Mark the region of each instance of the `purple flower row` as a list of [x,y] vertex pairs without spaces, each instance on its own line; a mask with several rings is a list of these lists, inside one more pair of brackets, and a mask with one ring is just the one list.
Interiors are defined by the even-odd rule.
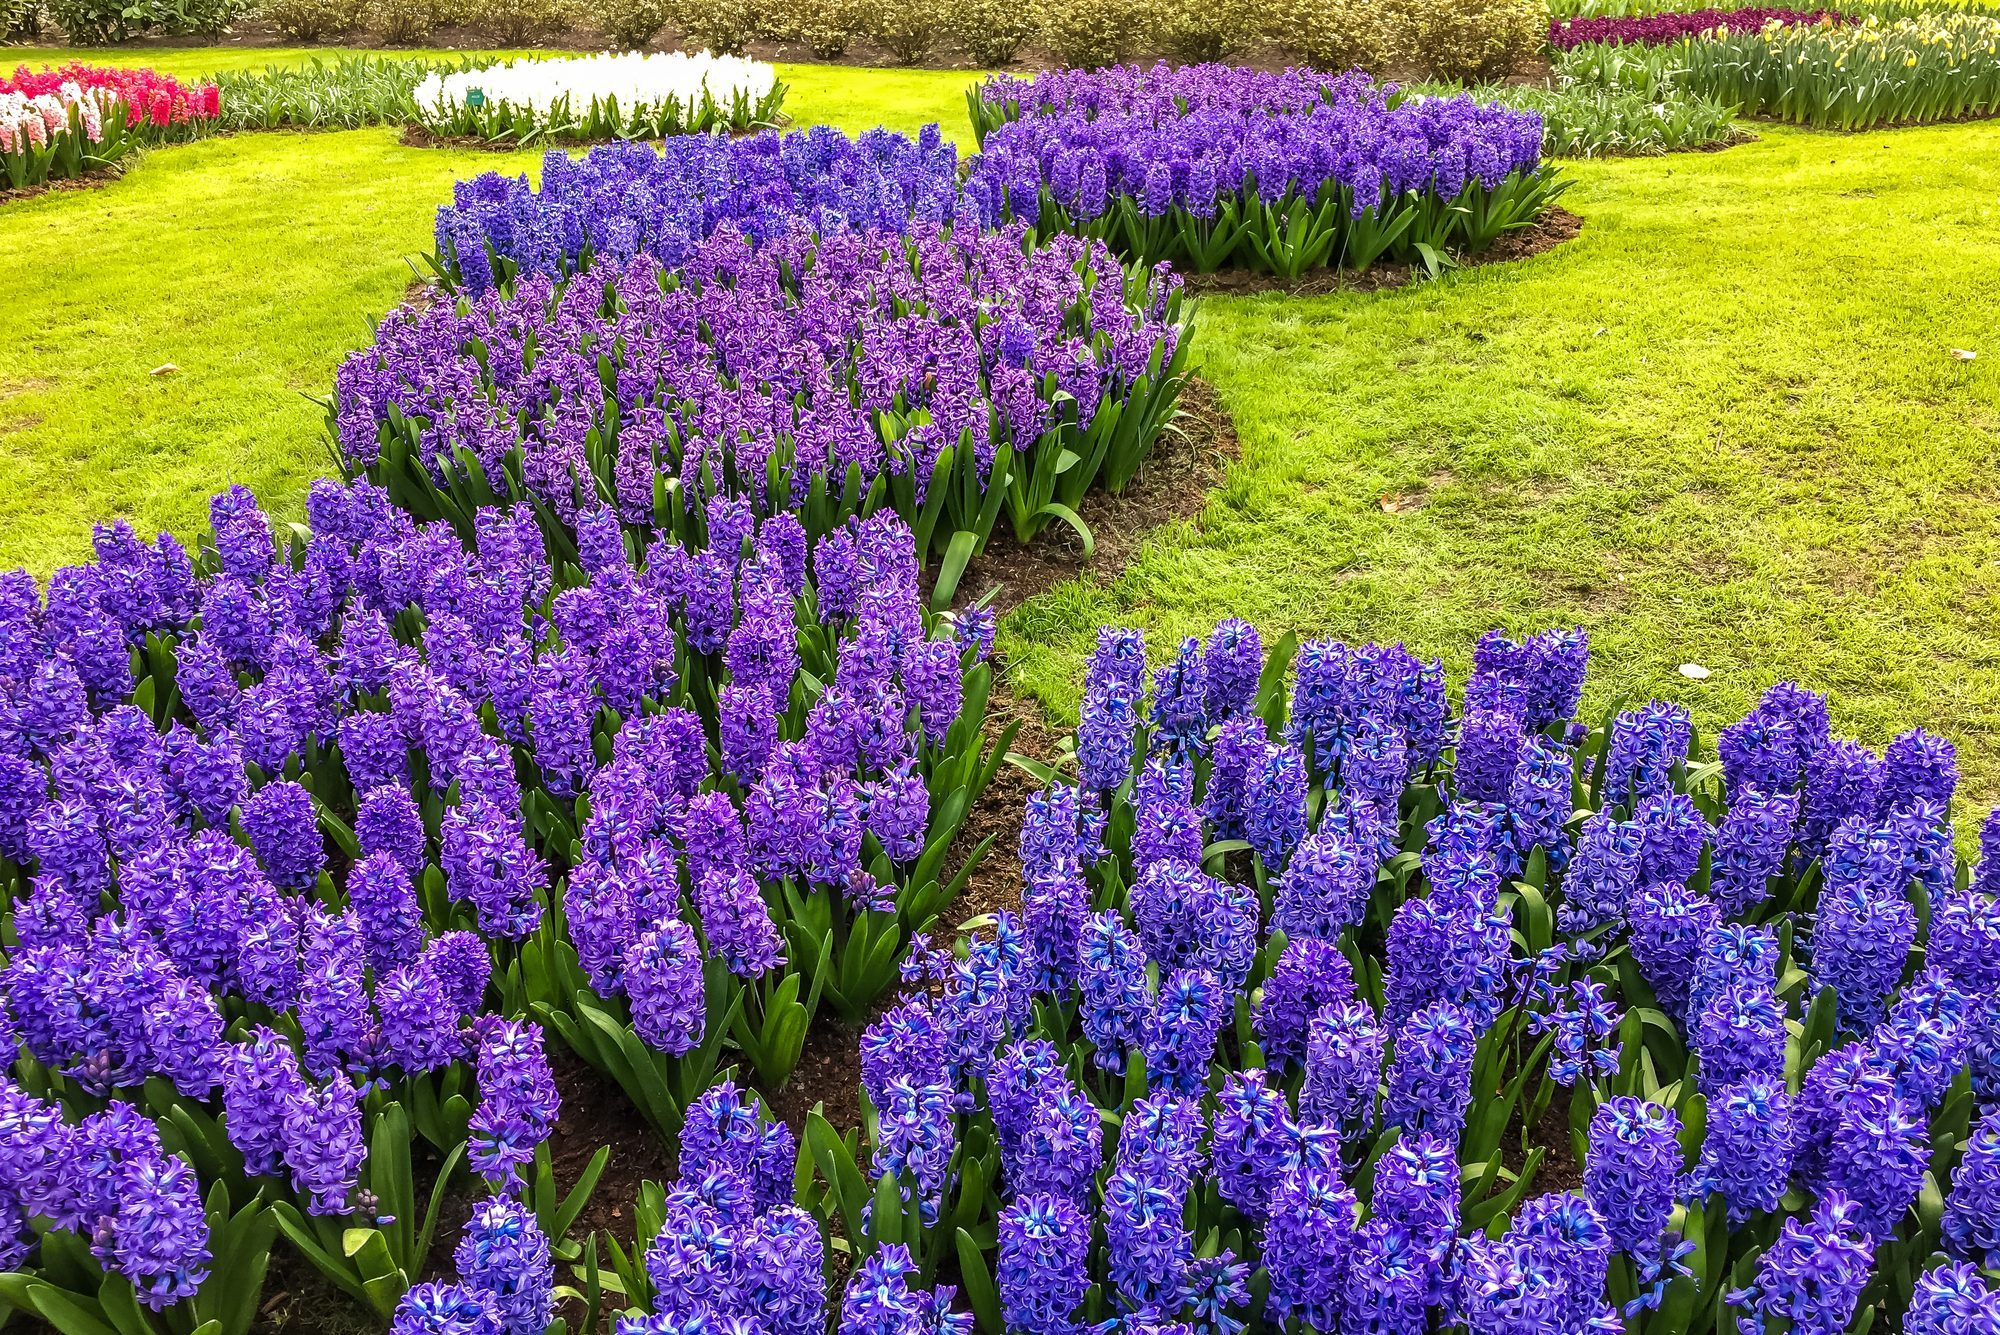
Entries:
[[[862,1083],[878,1114],[877,1173],[892,1169],[923,1219],[965,1217],[962,1192],[995,1180],[1001,1229],[991,1267],[1010,1329],[1069,1330],[1088,1290],[1163,1319],[1225,1323],[1292,1316],[1307,1330],[1596,1329],[1616,1325],[1605,1276],[1614,1253],[1630,1257],[1645,1307],[1683,1269],[1672,1209],[1719,1196],[1732,1226],[1778,1211],[1795,1189],[1810,1201],[1729,1304],[1751,1330],[1779,1318],[1801,1329],[1844,1330],[1880,1245],[1902,1237],[1930,1166],[1932,1117],[1975,1119],[1967,1153],[1949,1177],[1942,1229],[1956,1263],[1923,1277],[1908,1315],[1912,1330],[1987,1330],[2000,1315],[2000,1295],[1978,1272],[2000,1245],[2000,819],[1987,820],[1977,870],[1954,876],[1948,806],[1958,779],[1950,744],[1914,729],[1879,754],[1831,735],[1824,698],[1785,683],[1720,736],[1721,783],[1688,792],[1692,731],[1686,711],[1656,701],[1621,713],[1600,731],[1575,722],[1588,654],[1580,631],[1482,639],[1458,717],[1449,718],[1442,673],[1396,646],[1301,646],[1287,699],[1274,699],[1255,630],[1227,621],[1205,642],[1186,640],[1151,675],[1140,635],[1106,628],[1091,659],[1075,752],[1079,778],[1030,799],[1022,826],[1023,908],[951,952],[918,943],[904,973],[918,987],[862,1037]],[[1500,1147],[1472,1074],[1522,1034],[1550,1034],[1547,1073],[1592,1107],[1582,1189],[1525,1199],[1502,1234],[1463,1231],[1461,1189]],[[1627,954],[1685,1044],[1686,1080],[1626,1052],[1644,1033],[1613,990]],[[1802,1068],[1788,1033],[1820,987],[1838,999],[1833,1048]],[[1252,1220],[1238,1255],[1209,1256],[1196,1243],[1232,1226],[1216,1199]],[[1698,1089],[1707,1105],[1698,1156],[1683,1155],[1681,1115]],[[1246,842],[1259,874],[1231,879],[1215,845]],[[995,1145],[999,1171],[969,1184],[960,1166]],[[1385,939],[1380,969],[1363,969],[1362,939]]]
[[823,237],[855,232],[902,233],[919,224],[948,225],[959,212],[957,150],[931,125],[915,141],[881,128],[851,139],[828,127],[735,139],[720,135],[671,135],[655,147],[637,142],[599,146],[578,160],[556,151],[545,157],[539,191],[526,180],[489,172],[455,185],[453,203],[438,210],[435,259],[440,273],[475,295],[518,276],[553,278],[585,268],[596,257],[621,265],[644,253],[668,268],[679,267],[710,235],[723,230],[762,243],[803,229]]
[[1806,10],[1752,7],[1733,10],[1705,9],[1627,17],[1586,17],[1552,21],[1549,32],[1549,44],[1560,51],[1590,43],[1662,45],[1691,37],[1698,37],[1719,28],[1734,32],[1756,31],[1771,23],[1779,26],[1852,23],[1854,19],[1826,9]]
[[[1166,387],[1183,336],[1175,280],[1166,274],[1129,292],[1123,271],[1102,246],[1070,240],[1026,251],[1020,229],[984,234],[942,231],[926,222],[904,237],[784,234],[755,249],[741,234],[720,231],[676,258],[677,270],[648,255],[558,287],[537,277],[510,295],[398,311],[381,325],[375,345],[347,360],[338,373],[334,420],[348,465],[399,485],[400,466],[383,453],[399,442],[445,486],[468,458],[496,489],[517,473],[529,496],[568,523],[605,500],[629,524],[675,523],[658,505],[662,480],[679,482],[677,509],[707,506],[717,492],[747,496],[761,514],[802,505],[816,484],[838,496],[851,472],[920,512],[937,465],[951,451],[975,498],[983,496],[996,453],[1006,446],[1025,468],[1157,382]],[[951,513],[936,542],[980,519]]]
[[[304,1210],[336,1216],[357,1212],[371,1086],[476,1077],[467,1159],[478,1174],[510,1191],[554,1125],[558,1104],[538,1026],[485,1014],[495,950],[538,934],[552,956],[554,876],[568,868],[567,929],[605,996],[624,994],[641,1037],[672,1054],[700,1035],[705,958],[748,978],[786,963],[765,885],[838,896],[852,915],[896,909],[896,878],[934,841],[927,775],[959,718],[965,673],[990,646],[990,620],[971,615],[930,639],[910,532],[886,512],[810,545],[792,515],[757,521],[745,505],[719,499],[706,517],[713,546],[691,551],[663,537],[635,564],[616,516],[601,508],[578,516],[580,567],[553,564],[526,509],[476,511],[470,547],[448,523],[417,524],[368,483],[314,485],[308,533],[281,544],[253,497],[239,487],[214,499],[214,543],[191,556],[170,536],[147,545],[120,524],[98,529],[96,561],[56,572],[44,593],[24,571],[0,577],[0,867],[12,894],[10,950],[0,973],[0,1036],[55,1104],[21,1093],[19,1118],[0,1117],[0,1207],[16,1208],[16,1248],[32,1248],[31,1218],[82,1228],[90,1211],[27,1209],[35,1163],[93,1153],[64,1114],[159,1078],[192,1103],[221,1109],[248,1174],[286,1178]],[[198,1286],[205,1189],[168,1155],[158,1209],[133,1194],[114,1264],[164,1305]],[[127,1255],[175,1258],[153,1271]]]
[[1540,166],[1540,116],[1462,97],[1402,101],[1393,85],[1376,86],[1364,75],[1319,76],[1299,69],[1278,76],[1228,65],[1049,73],[1028,84],[1003,79],[987,96],[1010,113],[986,134],[966,191],[1004,201],[1021,214],[1038,186],[1049,187],[1060,206],[1089,218],[1103,211],[1106,197],[1131,196],[1154,216],[1173,205],[1205,218],[1224,197],[1248,194],[1272,203],[1292,194],[1313,198],[1329,183],[1347,187],[1361,208],[1414,191],[1454,198],[1471,181],[1490,191],[1508,176]]

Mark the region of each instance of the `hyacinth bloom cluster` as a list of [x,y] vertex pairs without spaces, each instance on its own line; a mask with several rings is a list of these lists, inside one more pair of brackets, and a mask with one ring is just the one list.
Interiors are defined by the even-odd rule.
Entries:
[[334,425],[347,464],[396,488],[409,485],[404,458],[431,471],[431,484],[453,495],[515,485],[569,524],[604,496],[627,525],[678,525],[720,493],[747,498],[760,514],[857,506],[874,490],[920,528],[928,555],[961,531],[991,532],[1003,493],[1013,497],[1016,533],[1032,532],[1048,515],[1025,504],[1043,474],[1062,496],[1095,480],[1088,466],[1055,476],[1063,449],[1102,458],[1107,482],[1121,487],[1167,422],[1185,365],[1178,282],[1167,275],[1131,283],[1103,247],[1073,240],[1026,251],[1019,229],[980,234],[919,224],[905,237],[788,234],[756,247],[737,231],[718,231],[667,268],[650,254],[557,287],[537,278],[511,295],[397,311],[338,373]]
[[1551,22],[1548,43],[1560,51],[1588,43],[1656,45],[1715,34],[1760,30],[1767,25],[1838,25],[1854,21],[1827,9],[1803,10],[1783,8],[1750,7],[1730,10],[1704,9],[1620,17],[1578,17]]
[[949,225],[958,214],[958,153],[931,125],[916,140],[878,127],[852,139],[827,127],[733,139],[720,134],[674,135],[658,144],[616,143],[595,148],[578,160],[556,151],[545,157],[538,190],[525,178],[489,172],[455,185],[452,204],[439,207],[436,225],[436,268],[446,280],[475,295],[518,275],[550,278],[584,269],[598,256],[621,263],[643,253],[676,268],[713,232],[739,233],[757,243],[788,235],[802,225],[820,237],[852,232],[902,233],[915,224]]
[[[1552,197],[1555,180],[1541,161],[1541,117],[1460,97],[1402,101],[1393,86],[1376,86],[1358,72],[1336,77],[1298,69],[1279,74],[1215,65],[1162,67],[1056,71],[1028,80],[997,76],[972,99],[975,122],[985,128],[964,192],[985,215],[1024,219],[1044,234],[1066,230],[1103,238],[1128,259],[1208,272],[1223,267],[1252,267],[1285,275],[1328,264],[1362,268],[1381,255],[1402,259],[1420,242],[1481,250],[1504,227],[1527,224]],[[1474,198],[1494,217],[1492,230],[1459,228],[1452,207]]]
[[31,71],[26,65],[18,67],[11,77],[0,77],[0,93],[18,93],[29,98],[61,94],[66,84],[86,92],[109,94],[122,104],[128,124],[152,138],[195,133],[220,114],[220,91],[214,83],[188,84],[148,68],[96,66],[72,61],[60,67]]
[[[1030,798],[1021,827],[1022,904],[948,953],[922,946],[904,972],[917,987],[862,1037],[863,1081],[882,1127],[873,1161],[905,1190],[905,1228],[965,1215],[964,1192],[986,1183],[1000,1224],[989,1269],[1009,1329],[1056,1332],[1116,1311],[1190,1323],[1286,1321],[1306,1330],[1599,1330],[1644,1313],[1689,1278],[1678,1210],[1707,1221],[1709,1247],[1752,1247],[1757,1226],[1780,1240],[1726,1303],[1741,1327],[1843,1330],[1880,1247],[1909,1235],[1930,1159],[1931,1118],[1963,1118],[1992,1078],[1995,897],[1988,866],[1958,889],[1947,816],[1957,771],[1948,742],[1914,729],[1879,754],[1832,736],[1824,699],[1784,682],[1720,737],[1721,765],[1698,771],[1689,714],[1659,701],[1628,708],[1595,729],[1576,724],[1589,648],[1580,631],[1482,638],[1457,709],[1438,669],[1397,647],[1302,644],[1278,688],[1255,628],[1233,620],[1151,662],[1138,632],[1105,628],[1086,671],[1072,782]],[[1516,1080],[1566,1082],[1591,1109],[1580,1192],[1525,1194],[1499,1228],[1464,1229],[1462,1198],[1502,1146],[1493,1106],[1536,1035],[1546,1036]],[[2000,1237],[2000,1125],[1989,1114],[1968,1142],[1947,1190],[1942,1234],[1953,1257],[1982,1265]],[[1954,1270],[1927,1280],[1913,1322],[1996,1302],[1986,1281]],[[1679,1048],[1679,1068],[1629,1050],[1643,1030],[1624,990],[1635,973]],[[1788,1029],[1802,1024],[1827,1050],[1802,1071]],[[1933,905],[1928,935],[1902,913],[1920,888]],[[1801,873],[1817,864],[1818,906],[1796,894]],[[1196,1245],[1233,1230],[1235,1255]]]
[[428,74],[411,94],[419,124],[438,134],[503,138],[576,139],[637,138],[713,131],[740,132],[774,123],[785,92],[770,64],[733,55],[623,52],[562,59],[510,60],[478,68]]
[[155,1312],[193,1295],[208,1276],[211,1259],[209,1227],[194,1170],[183,1156],[166,1152],[155,1124],[129,1104],[120,1103],[72,1121],[58,1104],[40,1099],[9,1080],[0,1081],[0,1203],[4,1203],[4,1230],[0,1230],[0,1265],[11,1271],[27,1268],[34,1256],[38,1232],[69,1231],[90,1244],[90,1254],[104,1270],[128,1280],[139,1301]]

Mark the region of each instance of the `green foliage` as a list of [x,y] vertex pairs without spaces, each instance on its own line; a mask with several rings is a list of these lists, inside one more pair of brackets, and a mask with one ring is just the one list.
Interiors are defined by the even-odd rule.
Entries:
[[440,0],[362,0],[362,16],[364,23],[388,45],[410,45],[421,41],[448,19]]
[[1040,42],[1061,65],[1094,68],[1116,63],[1133,43],[1140,24],[1139,0],[1034,0],[1031,8]]
[[79,46],[95,46],[123,41],[150,23],[152,7],[142,1],[129,5],[123,0],[43,0],[46,16],[60,28],[69,41]]
[[32,38],[39,35],[42,18],[42,0],[0,0],[0,38]]
[[[1538,113],[1544,119],[1544,155],[1567,158],[1652,155],[1729,145],[1747,137],[1730,108],[1681,88],[1670,80],[1647,92],[1562,81],[1555,87],[1498,84],[1474,87],[1469,92],[1481,102],[1497,102]],[[1456,85],[1424,85],[1411,92],[1452,96],[1468,90]]]
[[1401,32],[1394,16],[1377,0],[1275,0],[1263,12],[1265,19],[1264,39],[1296,53],[1307,63],[1323,69],[1363,68],[1380,74],[1396,62]]
[[684,49],[704,49],[717,54],[741,54],[745,46],[760,30],[757,0],[677,0],[669,7],[672,20],[684,33]]
[[1257,37],[1255,12],[1240,0],[1150,0],[1145,27],[1149,42],[1178,62],[1189,63],[1218,60],[1252,43]]
[[991,67],[1006,65],[1014,60],[1021,46],[1034,34],[1034,21],[1028,7],[1017,0],[961,0],[948,8],[947,19],[951,37],[978,66]]
[[1398,27],[1397,51],[1434,77],[1449,79],[1474,79],[1508,75],[1541,47],[1546,35],[1547,11],[1542,0],[1392,0],[1391,9]]
[[947,32],[945,10],[932,0],[868,0],[868,34],[903,64],[913,64],[931,52]]
[[255,11],[257,17],[271,25],[289,40],[308,42],[345,33],[357,25],[361,12],[360,0],[262,0]]
[[428,62],[365,54],[312,59],[306,66],[269,66],[261,71],[225,71],[215,77],[221,93],[221,126],[228,129],[350,129],[373,124],[403,124],[415,118],[412,89],[434,65]]
[[588,19],[603,32],[614,48],[622,50],[644,50],[667,24],[671,16],[671,7],[667,0],[594,0],[587,12]]
[[1909,124],[1990,115],[2000,110],[2000,14],[1940,12],[1851,26],[1794,25],[1770,32],[1753,31],[1655,46],[1587,44],[1560,55],[1555,67],[1563,78],[1646,93],[1673,81],[1746,115],[1765,116],[1824,129],[1858,130],[1884,124]]
[[816,58],[829,59],[843,55],[850,42],[867,31],[869,15],[865,0],[766,0],[761,7],[764,33],[777,41],[803,43]]
[[459,0],[455,21],[492,33],[507,46],[518,46],[566,29],[585,11],[573,0]]

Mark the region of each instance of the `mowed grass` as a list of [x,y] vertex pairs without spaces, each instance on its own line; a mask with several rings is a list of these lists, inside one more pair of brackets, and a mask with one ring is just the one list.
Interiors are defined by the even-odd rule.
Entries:
[[[1920,722],[1959,742],[1968,809],[2000,797],[2000,250],[2000,127],[1990,123],[1844,137],[1782,131],[1722,154],[1576,165],[1567,205],[1588,219],[1582,238],[1531,262],[1480,269],[1393,294],[1210,299],[1203,313],[1199,359],[1237,421],[1245,452],[1199,525],[1157,533],[1122,577],[1101,585],[1091,572],[1013,614],[1003,630],[1019,686],[1068,715],[1095,625],[1121,621],[1146,626],[1158,653],[1224,615],[1247,615],[1268,634],[1404,640],[1463,676],[1480,630],[1583,623],[1596,647],[1589,706],[1657,694],[1689,702],[1708,737],[1782,675],[1831,693],[1839,727],[1874,744]],[[326,470],[317,405],[339,360],[401,294],[451,181],[485,168],[533,171],[537,156],[407,150],[385,129],[338,134],[242,136],[157,152],[113,186],[0,207],[0,565],[48,569],[86,554],[90,522],[111,515],[194,533],[213,489],[242,480],[294,516],[308,480]],[[967,73],[787,67],[798,122],[961,129]],[[219,60],[306,60],[315,52],[121,51],[116,57],[198,75]]]
[[[2000,794],[2000,124],[1841,136],[1779,131],[1727,153],[1580,165],[1566,205],[1587,219],[1580,239],[1539,257],[1389,294],[1213,299],[1203,307],[1198,360],[1234,417],[1244,454],[1199,523],[1156,533],[1117,581],[1074,581],[1016,612],[1003,629],[1022,686],[1070,715],[1096,625],[1143,625],[1157,657],[1227,615],[1248,617],[1267,635],[1403,641],[1464,677],[1479,633],[1582,623],[1594,644],[1588,709],[1656,695],[1689,703],[1707,740],[1781,676],[1830,693],[1837,727],[1875,745],[1918,723],[1954,738],[1965,773],[1960,811],[1983,812]],[[1683,663],[1708,668],[1705,681],[1682,676]]]
[[[0,205],[0,441],[0,568],[24,564],[39,574],[87,556],[92,523],[123,516],[143,530],[199,531],[208,495],[230,481],[250,485],[283,516],[297,517],[308,481],[328,470],[319,404],[343,355],[369,342],[373,322],[400,300],[413,276],[407,259],[430,247],[436,206],[450,197],[453,181],[487,170],[536,172],[542,154],[405,149],[395,127],[348,132],[235,135],[152,151],[113,184]],[[913,133],[928,119],[962,127],[966,73],[787,66],[788,112],[798,124],[826,122],[853,132],[884,122]],[[245,52],[210,49],[90,54],[90,58],[149,63],[193,76]],[[74,52],[0,50],[0,67],[66,58]],[[259,59],[306,60],[313,52],[262,52]]]

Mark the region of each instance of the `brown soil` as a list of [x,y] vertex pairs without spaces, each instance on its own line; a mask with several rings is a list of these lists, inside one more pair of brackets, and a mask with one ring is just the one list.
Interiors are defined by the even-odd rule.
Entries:
[[[1398,289],[1420,280],[1425,272],[1416,266],[1383,262],[1361,271],[1325,270],[1294,281],[1242,270],[1186,275],[1187,289],[1198,294],[1241,295],[1276,292],[1292,296],[1316,296],[1339,292],[1371,292]],[[1457,258],[1460,269],[1524,260],[1543,253],[1575,238],[1582,230],[1584,219],[1556,205],[1548,210],[1532,226],[1503,234],[1483,253]]]
[[[1529,1134],[1527,1142],[1530,1146],[1543,1148],[1545,1153],[1529,1191],[1531,1196],[1580,1190],[1583,1184],[1582,1166],[1575,1157],[1570,1131],[1571,1091],[1559,1088]],[[1518,1108],[1502,1139],[1502,1162],[1510,1171],[1518,1173],[1526,1161],[1522,1149],[1522,1110]]]
[[29,199],[50,193],[70,191],[98,189],[108,185],[120,177],[122,171],[115,167],[109,170],[94,172],[81,177],[52,180],[40,184],[13,188],[0,188],[0,205]]

